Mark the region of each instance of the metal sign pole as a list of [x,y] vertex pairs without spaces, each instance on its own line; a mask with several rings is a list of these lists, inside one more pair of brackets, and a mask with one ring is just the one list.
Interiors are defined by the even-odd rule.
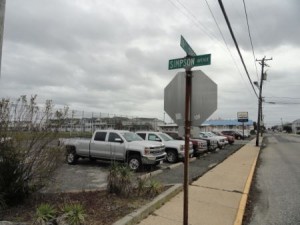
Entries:
[[243,140],[245,136],[244,133],[244,122],[242,123],[243,127]]
[[192,87],[191,83],[192,77],[192,73],[190,70],[186,70],[186,88],[185,109],[185,150],[184,171],[184,210],[183,214],[184,218],[183,223],[184,225],[188,225],[188,196],[189,174],[189,149],[190,131],[190,127],[191,121],[190,121],[191,101],[191,87]]

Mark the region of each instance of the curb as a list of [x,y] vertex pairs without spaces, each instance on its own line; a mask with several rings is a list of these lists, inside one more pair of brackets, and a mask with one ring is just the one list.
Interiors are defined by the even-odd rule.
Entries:
[[141,221],[158,208],[177,194],[181,191],[182,191],[183,187],[182,184],[176,184],[155,198],[154,199],[154,200],[140,208],[122,218],[114,223],[112,224],[115,225],[132,225],[137,223]]
[[[157,175],[161,173],[165,170],[170,170],[178,167],[184,164],[183,162],[179,162],[174,164],[173,164],[166,166],[168,167],[162,168],[161,169],[151,172],[147,173],[143,175],[139,176],[139,178],[144,179]],[[189,159],[189,162],[192,162],[196,160],[197,158],[195,157],[193,157]]]
[[242,225],[243,219],[243,218],[245,211],[249,194],[252,182],[256,167],[257,162],[260,152],[261,148],[259,147],[260,148],[258,153],[252,164],[250,172],[248,176],[242,196],[240,202],[237,212],[236,218],[234,222],[234,225]]

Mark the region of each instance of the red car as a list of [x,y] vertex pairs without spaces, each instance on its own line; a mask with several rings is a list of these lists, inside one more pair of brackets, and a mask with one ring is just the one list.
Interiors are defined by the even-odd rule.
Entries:
[[220,136],[225,136],[226,137],[229,144],[233,144],[235,140],[235,137],[233,136],[224,134],[218,131],[212,131],[212,133],[213,133]]

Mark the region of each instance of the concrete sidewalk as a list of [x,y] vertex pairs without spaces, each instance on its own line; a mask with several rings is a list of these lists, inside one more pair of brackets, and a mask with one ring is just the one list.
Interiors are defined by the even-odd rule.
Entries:
[[[189,224],[196,225],[236,225],[241,224],[248,195],[260,147],[255,147],[255,140],[253,140],[246,145],[223,162],[211,170],[189,186]],[[183,224],[183,192],[181,192],[138,224],[142,225],[179,225]]]

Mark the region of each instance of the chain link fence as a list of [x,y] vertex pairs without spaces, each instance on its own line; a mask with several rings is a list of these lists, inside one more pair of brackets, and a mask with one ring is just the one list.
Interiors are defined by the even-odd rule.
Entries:
[[69,110],[65,123],[59,128],[59,131],[69,133],[69,136],[81,136],[90,137],[96,129],[102,129],[125,130],[135,131],[142,130],[158,130],[160,126],[164,124],[164,122],[156,118],[149,118],[120,115],[98,112],[100,113],[93,112],[74,110]]

